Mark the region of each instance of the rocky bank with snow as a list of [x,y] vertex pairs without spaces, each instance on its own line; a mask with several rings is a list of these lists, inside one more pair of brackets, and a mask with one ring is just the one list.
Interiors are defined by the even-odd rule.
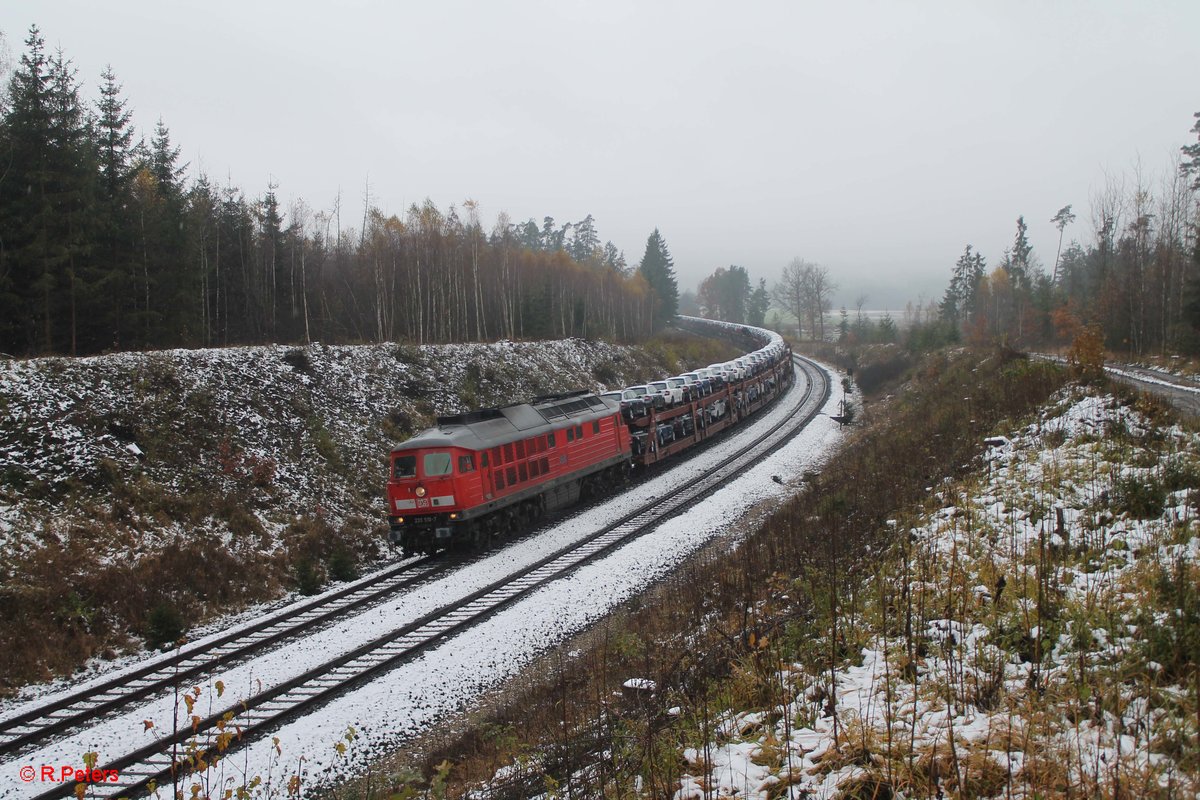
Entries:
[[[68,668],[95,652],[139,646],[142,637],[162,640],[221,611],[279,595],[297,585],[322,583],[332,573],[350,573],[380,553],[386,456],[392,445],[433,422],[435,415],[524,400],[536,394],[580,388],[604,389],[645,380],[677,366],[639,349],[579,340],[552,342],[455,345],[271,346],[113,354],[86,358],[44,358],[0,363],[0,600],[0,679],[0,690]],[[38,644],[48,637],[62,644],[61,652]]]

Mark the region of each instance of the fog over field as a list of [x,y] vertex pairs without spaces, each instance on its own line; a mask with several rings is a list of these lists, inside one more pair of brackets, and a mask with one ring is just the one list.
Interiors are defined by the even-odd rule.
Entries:
[[515,221],[552,215],[559,224],[594,215],[601,239],[613,241],[635,265],[656,226],[672,248],[681,288],[693,287],[715,268],[737,264],[770,281],[796,255],[827,266],[840,287],[835,308],[866,293],[870,307],[901,309],[908,300],[940,296],[957,255],[968,242],[995,264],[1012,241],[1017,217],[1024,214],[1041,263],[1052,264],[1059,234],[1049,218],[1069,203],[1080,217],[1066,237],[1091,238],[1090,198],[1110,181],[1131,181],[1138,169],[1152,186],[1169,171],[1200,104],[1193,77],[1200,58],[1200,5],[1193,2],[923,3],[601,3],[177,3],[14,0],[0,8],[6,61],[17,63],[31,23],[73,62],[93,101],[106,63],[112,65],[140,130],[148,134],[161,117],[195,173],[259,196],[273,180],[283,203],[301,198],[315,210],[333,210],[340,192],[342,225],[360,225],[364,196],[390,214],[430,197],[442,209],[474,198],[489,226],[503,210]]

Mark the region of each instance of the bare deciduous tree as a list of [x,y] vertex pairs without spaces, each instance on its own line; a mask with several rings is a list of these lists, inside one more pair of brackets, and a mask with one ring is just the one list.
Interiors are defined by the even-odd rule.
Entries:
[[788,264],[773,290],[772,297],[774,304],[782,310],[793,315],[797,319],[798,333],[802,336],[805,330],[813,339],[823,339],[825,335],[824,316],[832,308],[832,294],[836,289],[836,285],[830,278],[827,268],[796,257]]

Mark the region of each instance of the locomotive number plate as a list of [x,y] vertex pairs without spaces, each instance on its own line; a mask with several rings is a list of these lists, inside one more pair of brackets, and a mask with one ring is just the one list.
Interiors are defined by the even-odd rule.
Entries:
[[428,515],[424,516],[416,516],[412,518],[413,524],[429,524],[434,523],[437,519],[436,515]]

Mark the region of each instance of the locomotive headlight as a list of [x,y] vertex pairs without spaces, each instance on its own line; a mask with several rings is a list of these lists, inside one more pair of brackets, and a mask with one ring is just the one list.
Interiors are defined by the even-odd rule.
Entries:
[[451,512],[449,515],[449,519],[454,520],[458,519],[458,515],[459,516],[457,512]]
[[427,494],[425,487],[421,486],[417,486],[415,490],[416,497],[423,497]]

